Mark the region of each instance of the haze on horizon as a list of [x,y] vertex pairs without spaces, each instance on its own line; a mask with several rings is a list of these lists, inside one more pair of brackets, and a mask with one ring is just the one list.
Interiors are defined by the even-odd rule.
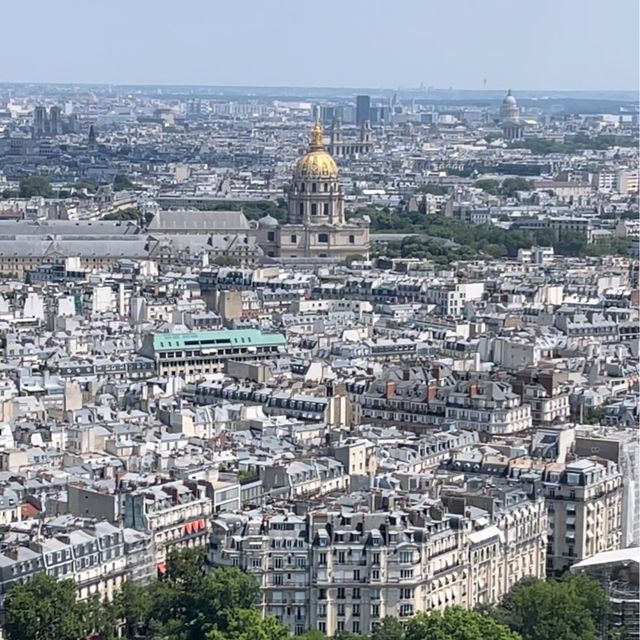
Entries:
[[639,81],[639,2],[633,0],[541,0],[533,5],[503,0],[464,1],[454,4],[431,0],[326,0],[321,4],[304,0],[241,0],[234,2],[184,0],[178,3],[165,0],[31,0],[27,11],[22,3],[5,3],[0,14],[5,25],[0,50],[3,62],[0,82],[338,87],[386,88],[428,86],[459,89],[570,90],[638,90]]

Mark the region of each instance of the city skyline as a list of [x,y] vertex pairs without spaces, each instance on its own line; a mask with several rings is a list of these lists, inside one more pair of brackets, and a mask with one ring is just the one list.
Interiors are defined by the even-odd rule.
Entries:
[[[63,0],[54,5],[36,1],[29,23],[29,46],[25,48],[24,31],[8,31],[0,44],[0,55],[13,61],[1,82],[156,85],[412,88],[418,86],[475,90],[616,90],[638,90],[638,5],[624,0],[606,4],[592,0],[578,4],[542,2],[535,13],[522,11],[500,0],[465,7],[464,13],[428,2],[404,1],[392,9],[377,2],[325,3],[323,12],[306,3],[281,2],[215,6],[196,0],[186,2],[181,12],[165,20],[172,7],[164,1],[154,3],[154,12],[147,5],[113,2],[108,13],[75,0]],[[10,6],[3,9],[7,22],[20,22],[20,9]]]

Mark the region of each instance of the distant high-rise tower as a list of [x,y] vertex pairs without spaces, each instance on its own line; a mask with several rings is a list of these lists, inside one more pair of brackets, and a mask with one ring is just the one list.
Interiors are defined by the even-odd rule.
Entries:
[[360,126],[366,121],[370,121],[371,100],[369,95],[360,95],[356,97],[356,125]]
[[55,105],[50,108],[49,115],[49,132],[51,136],[56,136],[62,132],[62,128],[61,115],[62,112],[60,107]]
[[45,107],[40,105],[35,107],[34,111],[33,124],[33,135],[37,138],[42,137],[45,135],[47,123],[47,116]]
[[94,126],[95,125],[91,124],[89,129],[88,138],[88,145],[91,146],[95,146],[96,144],[96,136]]

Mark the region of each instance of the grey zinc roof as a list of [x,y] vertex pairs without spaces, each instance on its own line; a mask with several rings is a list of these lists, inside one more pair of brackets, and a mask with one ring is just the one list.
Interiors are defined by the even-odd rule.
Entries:
[[29,237],[24,236],[19,239],[0,239],[0,256],[40,257],[60,255],[65,256],[90,257],[114,257],[145,258],[149,257],[146,238],[133,237],[125,239],[105,238],[101,237],[66,239],[61,240],[34,236]]
[[33,236],[54,235],[71,236],[82,235],[86,236],[99,235],[112,235],[116,236],[133,234],[137,232],[137,226],[130,222],[85,220],[80,221],[66,220],[46,220],[37,222],[25,221],[0,221],[0,237],[9,236]]
[[249,224],[246,217],[242,211],[205,211],[186,209],[180,210],[165,210],[156,214],[149,225],[149,230],[153,232],[166,232],[185,231],[202,232],[237,231],[249,229]]

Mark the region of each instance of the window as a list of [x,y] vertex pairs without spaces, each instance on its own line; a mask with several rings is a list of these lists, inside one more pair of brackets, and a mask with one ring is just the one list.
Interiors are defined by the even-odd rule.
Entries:
[[318,236],[318,242],[321,243],[328,243],[329,239],[328,238],[328,234],[324,233],[319,233]]
[[360,631],[360,623],[358,620],[354,620],[352,623],[352,629],[354,634],[358,634]]
[[359,617],[360,615],[360,604],[356,604],[358,603],[352,605],[352,615],[355,617]]
[[371,618],[379,618],[380,614],[380,605],[378,604],[372,604],[371,607]]
[[349,244],[355,244],[355,236],[353,235],[349,235]]
[[275,585],[282,585],[283,583],[283,578],[282,574],[274,574],[272,577],[272,584]]
[[337,607],[337,616],[344,616],[345,614],[345,605],[343,604],[338,604]]
[[326,193],[329,189],[328,183],[324,183],[324,190]]
[[353,573],[353,580],[355,581],[359,581],[360,579],[360,570],[354,570]]
[[318,564],[322,566],[326,566],[327,562],[327,556],[326,552],[323,552],[319,554],[318,559]]
[[301,203],[299,205],[299,215],[302,216],[304,215],[304,205],[305,204]]
[[344,599],[345,597],[345,588],[341,587],[337,589],[337,599]]
[[303,192],[305,191],[305,184],[303,181],[300,185],[300,191]]
[[343,564],[345,563],[346,559],[346,555],[345,551],[339,551],[338,554],[338,563]]
[[274,559],[274,567],[279,569],[283,567],[283,560],[281,557],[277,557],[275,558]]
[[324,203],[323,206],[323,214],[326,216],[330,215],[329,214],[329,205],[328,203]]
[[400,571],[400,575],[401,579],[408,579],[413,578],[413,569],[403,569]]
[[360,594],[360,588],[353,588],[352,595],[353,599],[358,599],[361,597]]
[[378,552],[374,552],[372,555],[372,564],[375,565],[379,565],[380,563],[380,553]]
[[297,240],[297,235],[291,235],[291,243],[293,244],[297,244],[298,238]]
[[316,203],[312,203],[311,206],[311,215],[317,215],[317,205]]
[[408,563],[412,561],[412,552],[410,551],[401,551],[400,554],[400,562],[403,563]]
[[376,569],[371,571],[371,579],[374,580],[379,580],[380,578],[380,574],[379,570]]
[[321,633],[326,634],[326,622],[322,621],[321,621],[319,622],[318,623],[318,629]]
[[317,185],[314,181],[311,186],[312,186],[312,192],[314,192],[314,194],[317,190]]

